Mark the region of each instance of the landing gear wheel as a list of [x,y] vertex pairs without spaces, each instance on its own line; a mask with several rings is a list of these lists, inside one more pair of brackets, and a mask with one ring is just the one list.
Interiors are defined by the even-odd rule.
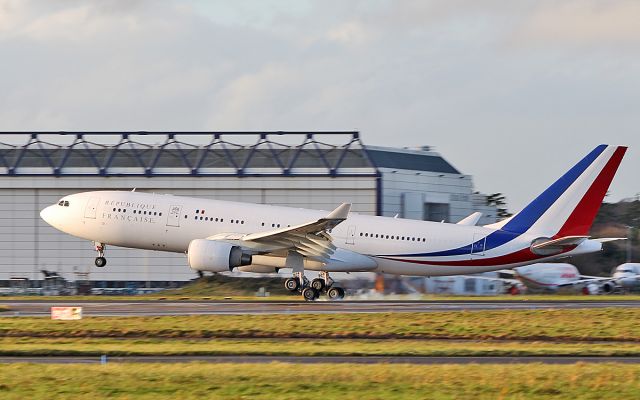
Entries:
[[104,267],[107,263],[107,261],[105,257],[96,257],[95,259],[95,263],[96,267]]
[[289,278],[285,280],[284,284],[285,288],[291,292],[295,292],[298,291],[299,287],[299,283],[298,279],[294,278]]
[[344,294],[345,294],[343,289],[339,287],[333,287],[328,290],[327,294],[330,300],[339,300],[344,298]]
[[319,297],[319,293],[314,288],[310,287],[307,287],[302,290],[302,294],[303,298],[307,301],[313,301]]
[[317,278],[315,279],[313,279],[310,286],[315,289],[319,292],[322,292],[325,288],[325,283],[323,279]]

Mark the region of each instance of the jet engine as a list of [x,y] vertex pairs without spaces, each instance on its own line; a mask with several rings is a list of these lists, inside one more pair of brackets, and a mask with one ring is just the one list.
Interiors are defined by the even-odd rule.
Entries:
[[612,293],[616,290],[616,286],[614,282],[608,281],[606,282],[605,282],[601,285],[601,289],[603,293],[608,293],[606,294]]
[[253,262],[251,254],[244,252],[241,247],[232,245],[228,243],[213,240],[197,239],[190,242],[187,253],[189,266],[194,270],[203,271],[219,272],[230,271],[234,268],[241,266],[249,265]]

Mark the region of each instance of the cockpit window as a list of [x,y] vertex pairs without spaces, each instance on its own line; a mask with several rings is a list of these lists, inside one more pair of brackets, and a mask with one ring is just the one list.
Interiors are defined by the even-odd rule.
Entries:
[[64,205],[65,207],[69,207],[69,201],[64,201]]
[[58,204],[59,206],[63,206],[64,205],[64,201],[60,201]]

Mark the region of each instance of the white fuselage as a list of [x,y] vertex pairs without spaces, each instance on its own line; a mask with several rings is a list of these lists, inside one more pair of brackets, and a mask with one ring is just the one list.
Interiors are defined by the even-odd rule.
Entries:
[[548,264],[540,263],[514,268],[517,277],[526,287],[535,291],[546,291],[555,292],[564,285],[574,284],[580,281],[581,276],[576,267],[570,264],[550,263]]
[[[41,211],[42,218],[57,229],[81,238],[105,244],[133,248],[184,253],[192,240],[227,234],[248,234],[292,226],[323,218],[328,212],[305,209],[125,191],[98,191],[68,195],[60,201],[68,201],[69,206],[53,205]],[[489,241],[485,250],[483,239],[498,230],[492,228],[352,214],[330,232],[334,244],[342,253],[365,255],[374,261],[365,267],[349,269],[407,275],[428,276],[470,274],[514,267],[555,258],[534,255],[528,249],[534,237],[526,234],[514,235],[507,242],[490,249]],[[593,247],[581,245],[562,256],[594,251]],[[459,249],[474,243],[481,243],[460,254],[446,255],[448,249]],[[272,261],[270,265],[284,266],[284,258],[280,256],[279,261]],[[306,268],[323,271],[322,266],[310,264]],[[504,236],[510,233],[499,231]]]

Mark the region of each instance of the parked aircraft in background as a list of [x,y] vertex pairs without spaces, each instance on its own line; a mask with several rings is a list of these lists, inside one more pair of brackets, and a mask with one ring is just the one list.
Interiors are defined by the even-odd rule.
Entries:
[[[43,209],[40,216],[52,226],[64,232],[94,242],[97,251],[96,266],[102,267],[107,263],[104,254],[106,245],[184,253],[188,254],[188,263],[193,270],[220,272],[235,269],[253,272],[274,272],[281,268],[291,268],[294,274],[284,282],[288,290],[301,292],[305,299],[314,301],[322,292],[332,299],[344,297],[344,290],[334,285],[329,273],[367,271],[404,275],[427,276],[471,274],[517,267],[533,263],[600,251],[603,239],[591,239],[587,234],[627,147],[599,145],[520,212],[506,220],[486,226],[475,226],[478,217],[471,216],[460,224],[453,224],[350,214],[350,204],[342,204],[330,213],[312,210],[124,191],[94,191],[65,196],[56,204]],[[305,270],[319,271],[319,277],[309,282],[305,276]]]
[[511,271],[501,271],[504,272],[513,273],[514,278],[526,286],[527,290],[533,292],[546,292],[555,293],[561,291],[570,291],[581,292],[585,294],[612,293],[617,287],[615,279],[611,277],[598,277],[581,275],[578,270],[574,265],[565,263],[539,263],[515,268]]
[[635,290],[640,289],[640,263],[624,263],[615,268],[613,275],[613,277],[619,286],[626,290]]

